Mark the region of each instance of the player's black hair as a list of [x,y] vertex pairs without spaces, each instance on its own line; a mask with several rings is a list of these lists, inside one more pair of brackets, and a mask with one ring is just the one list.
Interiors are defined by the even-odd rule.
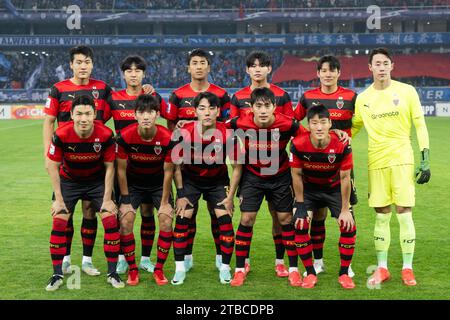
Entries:
[[79,105],[88,105],[92,106],[92,107],[95,112],[95,102],[92,96],[88,95],[78,95],[73,99],[71,108],[71,112],[73,112],[74,108]]
[[198,57],[202,57],[206,59],[208,63],[208,65],[211,65],[211,56],[214,54],[210,51],[208,51],[198,48],[196,49],[191,50],[193,51],[189,51],[188,56],[186,61],[187,65],[190,65],[190,62],[192,58],[198,56]]
[[386,56],[392,63],[393,61],[392,57],[391,55],[387,48],[386,48],[378,47],[380,48],[376,48],[371,51],[369,57],[369,64],[372,64],[373,56],[377,54],[382,54]]
[[256,60],[258,60],[260,65],[261,66],[263,67],[267,66],[267,67],[271,66],[271,57],[266,53],[262,51],[253,51],[247,56],[246,61],[246,66],[249,68],[254,64]]
[[273,104],[275,105],[275,96],[273,92],[269,89],[264,87],[262,88],[257,88],[252,91],[251,96],[251,105],[253,105],[258,101],[260,100],[265,101],[269,101]]
[[121,62],[120,67],[123,73],[124,72],[131,68],[133,64],[135,65],[137,69],[141,70],[145,73],[147,66],[146,61],[141,56],[137,55],[129,55]]
[[322,104],[315,104],[317,105],[313,105],[307,109],[307,121],[309,122],[314,116],[318,115],[319,117],[319,119],[325,118],[329,119],[330,118],[330,114],[327,108]]
[[160,107],[159,102],[157,98],[149,94],[141,94],[143,95],[139,95],[135,101],[135,112],[142,112],[147,111],[151,112],[153,110],[157,111],[156,112],[160,111]]
[[328,63],[331,71],[338,70],[339,72],[341,67],[339,61],[335,56],[331,55],[325,55],[320,58],[317,64],[317,71],[319,71],[322,69],[322,65],[325,63]]
[[92,48],[88,46],[83,45],[79,45],[81,46],[78,46],[71,48],[69,52],[70,56],[70,61],[73,62],[74,60],[74,56],[77,54],[82,54],[87,57],[91,58],[92,61],[94,61],[94,56]]
[[218,96],[210,92],[201,92],[194,98],[193,103],[193,105],[196,109],[199,105],[201,100],[203,99],[207,99],[208,103],[209,101],[210,106],[217,107],[219,107],[220,103]]

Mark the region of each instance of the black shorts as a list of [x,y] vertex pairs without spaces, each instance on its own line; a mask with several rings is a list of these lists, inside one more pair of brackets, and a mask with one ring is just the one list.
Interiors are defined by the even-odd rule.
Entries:
[[[99,212],[103,203],[104,191],[104,180],[84,181],[75,181],[60,177],[60,183],[62,196],[65,204],[70,213],[74,213],[75,207],[79,199],[80,200],[86,200],[91,202],[91,208],[95,210],[95,212]],[[55,200],[55,197],[53,193],[52,200]]]
[[[128,189],[131,200],[131,204],[135,210],[142,204],[149,204],[154,206],[158,210],[160,206],[163,192],[163,186],[161,185],[150,186],[146,186],[138,184],[134,184],[130,182]],[[169,199],[169,203],[173,206],[172,196],[170,194]]]
[[244,171],[240,184],[238,192],[238,196],[240,200],[240,208],[241,212],[257,212],[260,208],[260,207],[265,195],[266,200],[272,203],[274,209],[278,212],[292,212],[294,199],[293,192],[291,185],[291,175],[289,169],[288,171],[272,178],[261,178],[248,171]]
[[[342,200],[340,191],[333,191],[327,192],[316,190],[310,190],[304,189],[304,203],[308,211],[314,211],[324,207],[329,209],[333,218],[338,218],[341,212],[342,206]],[[353,215],[352,208],[351,210],[352,214]]]
[[[219,181],[214,184],[205,184],[194,181],[190,179],[183,175],[183,188],[185,196],[195,207],[199,200],[202,195],[204,200],[209,203],[211,203],[214,209],[218,209],[225,210],[225,207],[222,205],[218,206],[217,203],[221,202],[227,197],[227,193],[229,189],[229,181],[225,180]],[[192,206],[188,205],[187,209],[192,209]]]

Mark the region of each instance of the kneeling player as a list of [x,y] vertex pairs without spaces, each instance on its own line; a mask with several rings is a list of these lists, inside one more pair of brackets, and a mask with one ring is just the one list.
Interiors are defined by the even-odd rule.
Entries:
[[53,136],[47,155],[49,162],[48,169],[54,192],[54,200],[51,210],[53,218],[53,223],[50,241],[50,251],[53,264],[54,272],[46,288],[47,291],[55,291],[63,284],[62,260],[66,252],[66,226],[78,200],[87,199],[91,202],[95,212],[99,212],[105,230],[104,241],[104,250],[108,265],[108,273],[107,280],[114,288],[121,288],[125,285],[116,272],[116,267],[120,245],[120,239],[116,214],[117,209],[112,199],[112,189],[114,174],[115,145],[113,141],[113,134],[111,130],[99,122],[93,122],[96,117],[95,102],[91,96],[81,95],[72,100],[71,117],[73,121],[57,129]]
[[181,175],[176,176],[177,194],[177,215],[174,233],[174,249],[176,265],[176,271],[171,283],[178,286],[184,282],[186,275],[184,260],[188,238],[188,228],[194,213],[194,209],[202,195],[207,202],[214,204],[214,212],[218,221],[220,233],[220,247],[222,255],[222,261],[219,271],[219,279],[222,284],[228,284],[231,280],[230,265],[234,243],[234,233],[232,224],[233,204],[233,196],[238,185],[242,171],[242,165],[233,164],[233,174],[229,194],[227,192],[230,183],[226,161],[227,154],[231,160],[235,160],[236,150],[236,144],[231,135],[226,129],[225,123],[217,122],[220,112],[220,100],[214,93],[204,92],[197,95],[193,102],[198,120],[184,125],[180,130],[180,156],[182,156]]
[[159,209],[163,204],[170,209],[158,215],[160,231],[157,246],[157,261],[153,275],[157,285],[163,285],[169,283],[163,272],[163,266],[168,256],[172,240],[172,215],[170,193],[173,176],[174,166],[171,160],[172,143],[170,130],[155,123],[159,115],[159,101],[151,95],[141,95],[136,99],[135,110],[135,116],[138,122],[128,126],[120,132],[117,139],[118,177],[121,194],[121,204],[119,209],[121,242],[122,249],[129,266],[127,285],[137,285],[139,281],[138,269],[135,260],[135,240],[133,231],[136,209],[141,205],[141,212],[143,216],[153,215],[153,208]]
[[307,117],[310,130],[310,134],[299,136],[293,139],[291,146],[290,164],[294,191],[295,192],[294,221],[296,231],[295,240],[298,253],[305,267],[307,275],[303,280],[302,287],[307,288],[313,288],[317,282],[317,277],[312,262],[312,252],[311,239],[308,233],[310,218],[307,212],[326,207],[337,220],[340,228],[339,250],[341,261],[341,266],[339,274],[339,282],[343,288],[352,290],[355,286],[352,279],[348,276],[349,266],[351,262],[355,246],[356,234],[356,228],[350,203],[350,193],[351,189],[350,172],[353,166],[351,148],[347,143],[340,142],[338,136],[334,133],[329,131],[331,127],[330,115],[326,107],[322,105],[317,105],[309,108],[307,112]]

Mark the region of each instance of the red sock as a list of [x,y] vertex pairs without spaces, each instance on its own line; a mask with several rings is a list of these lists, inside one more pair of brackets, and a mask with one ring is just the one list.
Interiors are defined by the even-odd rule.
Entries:
[[160,231],[157,243],[157,261],[155,266],[155,270],[162,270],[169,253],[172,241],[173,235],[172,236],[172,231],[168,232]]
[[135,257],[135,242],[134,233],[131,233],[127,235],[121,235],[120,238],[121,245],[122,251],[129,266],[130,271],[131,270],[135,269],[137,270],[138,269],[136,264]]
[[66,254],[64,255],[70,255],[71,253],[71,248],[74,231],[73,224],[73,216],[72,214],[68,220],[67,219],[67,224],[65,228],[66,238]]
[[53,266],[55,274],[63,275],[62,268],[62,262],[64,257],[66,253],[66,229],[67,221],[59,218],[53,218],[53,222],[50,239],[50,252]]
[[181,218],[180,216],[176,216],[176,222],[175,227],[173,233],[173,242],[175,261],[183,261],[187,244],[188,230],[189,218]]
[[282,225],[282,243],[285,248],[288,255],[289,261],[289,267],[297,267],[298,265],[298,254],[296,249],[295,238],[295,232],[294,228],[292,224],[288,224],[286,225]]
[[236,268],[245,268],[245,259],[247,258],[251,243],[253,231],[253,227],[249,226],[245,226],[240,223],[238,229],[236,233],[235,244],[236,264]]
[[83,218],[82,220],[81,231],[81,235],[83,246],[83,255],[91,257],[92,255],[96,237],[97,231],[97,217],[93,218],[95,219],[89,219]]
[[120,235],[119,233],[117,219],[115,215],[111,215],[102,219],[102,223],[104,227],[105,231],[104,238],[104,249],[105,255],[107,259],[108,265],[108,275],[116,271],[116,265],[118,260],[118,256],[120,248]]
[[340,227],[339,249],[341,265],[340,271],[339,275],[348,274],[348,268],[351,263],[355,248],[356,236],[356,225],[348,232],[341,228]]
[[312,261],[312,248],[311,241],[310,237],[308,233],[309,229],[309,224],[305,218],[303,229],[299,230],[300,229],[295,229],[295,241],[297,249],[297,252],[308,274],[315,274],[315,272]]
[[229,265],[231,260],[234,244],[234,232],[232,224],[232,218],[228,215],[224,215],[217,219],[218,221],[220,232],[220,251],[222,255],[222,263]]
[[320,221],[312,220],[311,225],[310,234],[312,246],[313,251],[315,260],[316,259],[322,259],[323,255],[323,247],[326,236],[325,221],[325,220]]
[[140,232],[141,238],[141,255],[146,257],[150,257],[155,235],[155,224],[154,217],[153,215],[149,217],[142,216],[142,220]]

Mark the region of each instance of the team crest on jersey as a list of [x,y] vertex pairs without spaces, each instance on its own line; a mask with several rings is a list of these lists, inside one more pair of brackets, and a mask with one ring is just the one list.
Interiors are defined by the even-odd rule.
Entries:
[[339,96],[336,102],[336,106],[340,109],[342,109],[344,106],[344,101],[343,97]]
[[399,98],[398,98],[397,94],[394,94],[394,97],[393,102],[395,106],[398,106],[399,102]]
[[215,152],[218,153],[222,150],[222,145],[220,141],[220,139],[216,139],[215,141],[214,148]]
[[335,162],[336,158],[336,154],[333,152],[335,152],[334,149],[330,149],[330,152],[328,156],[328,160],[332,165]]
[[98,99],[99,97],[99,92],[94,85],[93,89],[92,94],[94,98],[94,99]]
[[275,142],[278,142],[280,138],[280,135],[279,128],[276,128],[272,134],[272,137]]
[[160,146],[155,146],[154,149],[156,155],[160,155],[160,154],[162,151],[162,147]]
[[94,151],[98,153],[99,151],[100,153],[101,147],[102,149],[101,143],[96,142],[96,143],[93,144]]

